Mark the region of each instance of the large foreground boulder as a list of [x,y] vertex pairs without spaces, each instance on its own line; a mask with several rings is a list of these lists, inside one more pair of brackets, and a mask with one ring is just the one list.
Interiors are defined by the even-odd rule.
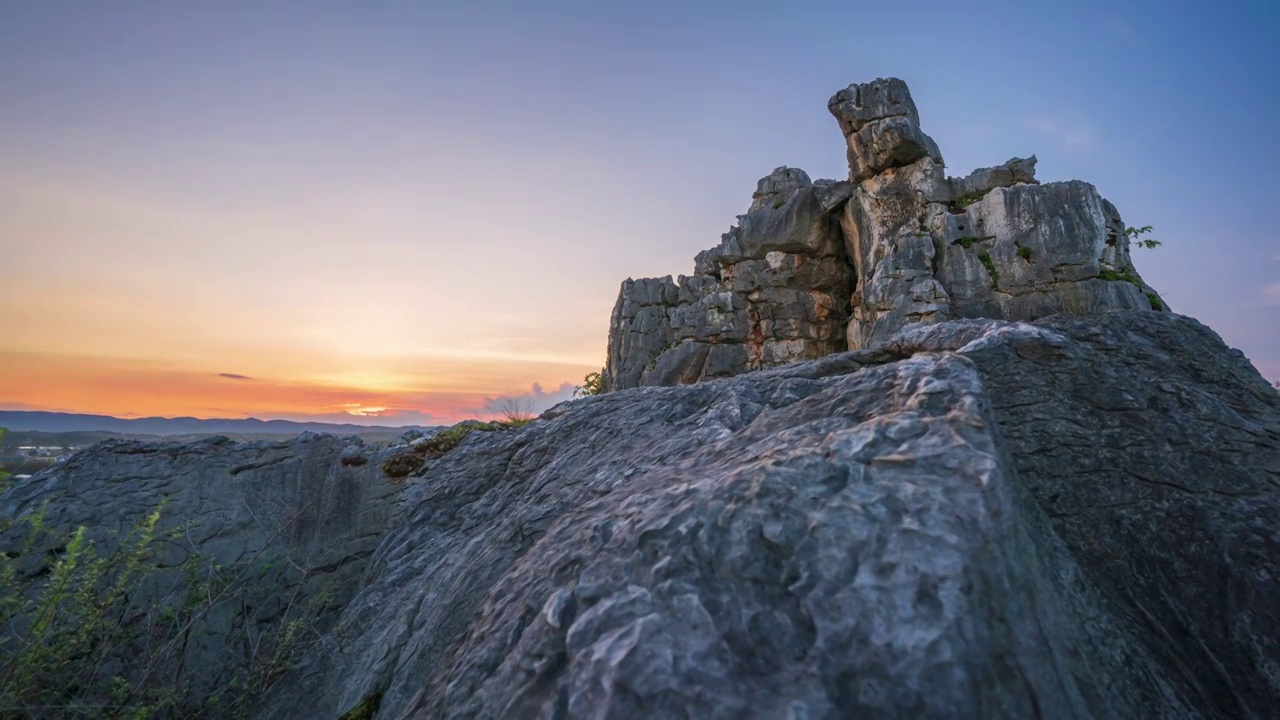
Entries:
[[1243,358],[1195,320],[1143,310],[1083,318],[1056,316],[1031,324],[973,319],[912,326],[877,347],[691,386],[638,388],[561,404],[519,432],[474,434],[407,484],[399,520],[373,556],[366,585],[347,607],[330,638],[275,690],[261,717],[347,718],[1267,718],[1280,702],[1280,397]]

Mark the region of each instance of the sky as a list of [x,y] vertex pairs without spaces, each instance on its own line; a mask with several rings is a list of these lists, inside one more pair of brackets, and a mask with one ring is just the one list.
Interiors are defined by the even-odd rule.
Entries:
[[1280,182],[1280,6],[1273,2],[751,2],[219,2],[68,2],[0,4],[0,407],[123,416],[257,417],[401,424],[452,422],[514,404],[535,411],[563,398],[604,361],[609,317],[621,279],[691,273],[694,254],[713,245],[747,207],[757,179],[781,164],[804,168],[813,178],[847,176],[842,138],[825,105],[836,89],[893,75],[907,81],[929,132],[955,175],[1035,153],[1040,181],[1085,179],[1116,204],[1129,225],[1153,225],[1162,248],[1134,251],[1139,270],[1176,311],[1206,322],[1272,379],[1280,379],[1280,249],[1273,216]]

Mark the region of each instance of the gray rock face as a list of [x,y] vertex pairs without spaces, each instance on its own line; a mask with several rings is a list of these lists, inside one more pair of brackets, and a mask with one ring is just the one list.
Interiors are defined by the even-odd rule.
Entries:
[[749,210],[715,248],[698,255],[692,277],[631,280],[624,282],[612,316],[605,382],[608,390],[645,385],[685,384],[824,355],[843,349],[850,280],[837,215],[853,186],[824,180],[813,184],[803,171],[782,167],[760,181]]
[[1040,185],[1034,178],[1036,157],[1020,158],[958,178],[946,178],[938,146],[921,130],[919,114],[904,82],[891,79],[847,87],[828,103],[846,141],[851,182],[811,181],[803,171],[782,167],[759,181],[751,206],[717,247],[697,255],[693,278],[625,281],[613,314],[604,387],[613,390],[644,385],[689,383],[883,343],[909,324],[975,317],[1029,321],[1055,313],[1086,314],[1113,309],[1168,309],[1162,298],[1136,273],[1119,213],[1089,185],[1078,181]]
[[[921,136],[914,104],[901,99],[908,92],[899,80],[880,81],[851,87],[833,97],[829,106],[850,144],[850,179],[860,182],[842,215],[842,227],[857,270],[852,317],[846,335],[851,350],[883,342],[908,324],[969,317],[1030,320],[1056,313],[1087,314],[1112,309],[1166,309],[1165,303],[1138,275],[1130,257],[1124,225],[1114,207],[1101,198],[1092,186],[1078,181],[1038,185],[1034,177],[1036,158],[1015,158],[998,167],[977,170],[965,178],[945,179],[940,157]],[[901,126],[894,131],[874,131],[875,127],[892,121]],[[869,98],[859,105],[848,98]]]
[[[18,483],[0,495],[0,518],[15,518],[44,508],[45,526],[51,531],[27,557],[38,561],[55,556],[50,542],[65,538],[81,525],[90,529],[92,538],[109,542],[126,533],[153,510],[161,509],[157,538],[177,529],[179,537],[161,542],[160,568],[181,565],[192,552],[217,563],[240,580],[233,595],[218,603],[194,628],[182,660],[186,676],[197,686],[196,693],[219,691],[245,656],[241,648],[226,644],[233,634],[254,637],[259,630],[244,625],[271,625],[292,598],[316,598],[327,592],[330,600],[309,613],[318,627],[325,628],[358,587],[358,582],[391,517],[399,488],[378,471],[378,453],[357,439],[306,433],[288,442],[235,443],[223,437],[193,443],[110,441],[93,446],[51,469]],[[25,531],[0,535],[0,551],[17,552],[24,546]],[[149,658],[127,657],[120,673],[133,681]],[[172,582],[182,584],[181,571],[160,571],[158,585],[165,586],[164,572],[173,572]],[[42,567],[24,567],[25,574],[38,576]],[[167,672],[159,682],[172,682]]]
[[403,516],[373,557],[368,584],[343,613],[332,645],[313,655],[282,684],[261,717],[336,717],[363,702],[381,718],[1149,718],[1265,718],[1280,704],[1280,610],[1280,397],[1244,359],[1197,322],[1167,313],[1127,312],[1079,319],[1059,316],[1034,325],[974,319],[912,326],[878,347],[711,382],[611,393],[562,404],[523,430],[470,438],[407,485]]

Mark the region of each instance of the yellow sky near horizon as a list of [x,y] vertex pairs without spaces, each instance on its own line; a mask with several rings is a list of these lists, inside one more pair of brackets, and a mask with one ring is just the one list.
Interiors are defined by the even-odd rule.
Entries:
[[[472,222],[473,240],[453,251],[450,231],[402,218],[371,218],[361,229],[320,223],[297,207],[255,212],[244,197],[229,212],[217,213],[159,189],[63,169],[62,173],[0,180],[0,236],[6,238],[0,268],[0,408],[54,410],[123,416],[268,417],[368,420],[375,413],[379,423],[450,422],[482,414],[485,398],[529,393],[534,384],[552,391],[600,367],[609,307],[598,287],[592,308],[571,285],[539,282],[539,262],[525,262],[526,279],[510,277],[512,262],[495,269],[481,247],[500,230]],[[364,233],[378,233],[391,244],[363,242]]]
[[[419,374],[393,370],[373,372],[286,378],[185,368],[164,361],[116,359],[8,352],[0,354],[0,393],[9,409],[35,409],[135,417],[147,416],[240,417],[281,417],[335,421],[377,420],[378,424],[442,423],[491,414],[485,407],[485,400],[502,394],[528,395],[530,375],[541,377],[540,384],[554,391],[564,381],[556,380],[581,371],[581,367],[562,363],[518,364],[501,360],[426,360]],[[506,393],[496,393],[492,388],[510,387]]]

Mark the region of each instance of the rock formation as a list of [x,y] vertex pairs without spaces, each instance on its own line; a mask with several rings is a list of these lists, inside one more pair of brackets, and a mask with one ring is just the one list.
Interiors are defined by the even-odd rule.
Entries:
[[717,247],[698,255],[693,277],[626,280],[612,317],[606,388],[678,384],[738,374],[747,370],[815,358],[843,350],[850,273],[837,218],[853,187],[848,183],[812,182],[804,171],[782,167],[760,180],[751,207]]
[[830,103],[848,143],[850,181],[812,181],[801,171],[782,167],[760,182],[750,208],[719,246],[699,255],[690,278],[627,281],[614,313],[607,373],[611,392],[559,404],[525,427],[487,432],[461,425],[381,451],[341,438],[306,436],[287,444],[106,444],[0,493],[0,521],[45,506],[53,528],[126,526],[162,499],[186,546],[250,570],[262,551],[279,552],[311,571],[268,573],[241,588],[227,615],[202,630],[184,673],[224,678],[240,659],[224,645],[243,608],[317,592],[316,581],[331,579],[337,592],[315,621],[323,637],[253,710],[258,718],[623,720],[633,718],[1191,719],[1271,718],[1280,700],[1280,394],[1212,331],[1192,319],[1150,309],[1161,300],[1135,275],[1119,215],[1088,184],[1033,182],[1034,157],[949,180],[902,82],[884,80],[843,90]]
[[311,656],[279,689],[260,717],[337,717],[355,707],[378,707],[377,718],[1266,718],[1280,705],[1280,611],[1280,395],[1206,327],[1171,313],[1131,312],[1075,319],[1060,315],[1035,324],[969,319],[908,328],[878,347],[694,385],[609,393],[560,405],[521,431],[473,434],[407,485],[403,515],[374,555],[367,585],[342,615],[332,646]]
[[[221,695],[229,706],[236,692],[226,686],[249,657],[232,639],[260,638],[263,628],[277,624],[288,603],[308,604],[306,621],[324,630],[358,588],[358,582],[392,515],[398,486],[377,469],[382,454],[356,439],[306,433],[288,442],[235,443],[224,437],[192,443],[123,441],[103,442],[44,472],[18,483],[0,495],[0,521],[43,511],[45,530],[34,548],[25,548],[27,528],[19,524],[0,534],[0,551],[25,557],[23,576],[40,577],[63,549],[60,545],[78,526],[90,529],[89,540],[112,545],[155,509],[162,512],[156,535],[163,540],[156,567],[163,568],[147,583],[157,588],[180,586],[187,580],[181,565],[193,554],[222,568],[225,577],[236,579],[232,594],[216,599],[192,627],[184,651],[177,655],[186,680],[195,684],[194,697]],[[118,674],[134,685],[146,673],[150,658],[127,653],[119,658]],[[168,670],[149,681],[166,686],[175,681]],[[143,609],[153,601],[135,594],[134,602]],[[58,709],[31,717],[64,717]]]
[[760,181],[749,209],[716,247],[697,256],[692,277],[625,280],[612,316],[605,379],[606,389],[688,383],[876,345],[910,323],[963,318],[1032,320],[1055,313],[1086,314],[1112,309],[1167,308],[1156,292],[1141,280],[1131,260],[1124,224],[1115,208],[1084,182],[1038,184],[1034,178],[1035,156],[979,170],[963,178],[946,178],[939,148],[920,128],[918,112],[903,81],[892,79],[847,87],[828,103],[846,140],[850,181],[811,180],[803,171],[782,167]]

